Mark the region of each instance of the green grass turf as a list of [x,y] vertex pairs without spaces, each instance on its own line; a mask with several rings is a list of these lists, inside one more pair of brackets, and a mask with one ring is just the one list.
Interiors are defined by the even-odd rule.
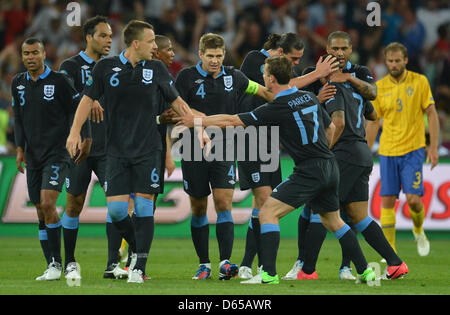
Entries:
[[[90,295],[124,294],[192,295],[281,295],[316,294],[320,295],[331,294],[383,294],[387,295],[398,294],[450,294],[450,240],[440,239],[432,240],[430,256],[420,258],[416,251],[416,246],[412,238],[402,238],[397,241],[397,248],[402,258],[408,265],[410,271],[406,278],[393,281],[381,281],[380,286],[369,286],[365,284],[356,284],[352,281],[338,280],[338,269],[341,259],[341,251],[337,240],[327,238],[322,248],[317,266],[319,281],[281,281],[280,285],[243,285],[238,278],[227,281],[218,281],[218,252],[216,239],[210,239],[210,256],[212,261],[213,279],[205,281],[190,280],[197,268],[198,262],[190,239],[154,239],[147,267],[147,274],[153,278],[142,284],[129,284],[124,280],[102,279],[107,257],[106,239],[80,237],[77,244],[76,257],[81,266],[82,279],[79,287],[69,287],[64,278],[59,281],[44,282],[34,281],[35,277],[41,275],[46,268],[38,239],[26,237],[0,237],[0,294],[51,295],[79,294]],[[277,268],[280,278],[290,269],[297,255],[296,239],[282,239],[278,253]],[[244,240],[236,239],[231,261],[240,265],[244,250]],[[368,262],[379,262],[380,258],[364,241],[359,240]],[[386,265],[380,263],[382,273]]]

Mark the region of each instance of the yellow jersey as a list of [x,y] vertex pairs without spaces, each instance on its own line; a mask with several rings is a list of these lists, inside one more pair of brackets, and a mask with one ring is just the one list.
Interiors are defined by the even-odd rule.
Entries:
[[434,99],[431,92],[430,86],[426,77],[416,72],[406,70],[405,76],[398,82],[389,75],[376,82],[377,88],[377,98],[373,101],[373,105],[379,117],[383,119],[382,132],[380,138],[380,143],[379,154],[387,156],[401,156],[425,146],[425,133],[424,112],[430,105],[434,105]]

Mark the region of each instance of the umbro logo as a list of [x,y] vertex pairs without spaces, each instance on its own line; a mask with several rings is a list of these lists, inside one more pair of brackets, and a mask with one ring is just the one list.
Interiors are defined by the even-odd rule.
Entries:
[[26,88],[24,87],[26,86],[21,85],[17,86],[18,91],[19,90],[22,90]]
[[57,186],[59,183],[58,182],[53,180],[54,181],[51,181],[48,183],[54,186]]
[[195,81],[195,83],[200,84],[204,82],[204,80],[203,79],[199,79]]
[[116,67],[112,69],[113,71],[118,72],[122,70],[121,68],[117,67]]
[[156,188],[157,188],[161,185],[155,183],[151,185],[151,187]]
[[83,65],[81,68],[85,70],[88,70],[90,67],[86,65]]

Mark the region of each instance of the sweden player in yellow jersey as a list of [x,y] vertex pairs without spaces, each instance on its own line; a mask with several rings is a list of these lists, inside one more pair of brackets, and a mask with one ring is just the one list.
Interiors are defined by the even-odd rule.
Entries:
[[372,103],[378,115],[378,121],[369,122],[366,130],[368,145],[372,147],[380,126],[379,119],[383,118],[383,124],[379,148],[380,164],[382,207],[380,220],[383,231],[391,246],[395,249],[395,203],[401,188],[405,194],[410,210],[410,214],[414,224],[413,233],[417,242],[419,256],[425,256],[429,254],[430,245],[423,230],[423,223],[425,214],[424,207],[421,197],[424,192],[422,166],[425,159],[425,131],[424,114],[427,115],[430,139],[426,162],[431,162],[431,170],[438,164],[438,148],[439,124],[435,104],[427,78],[423,75],[407,70],[408,57],[406,47],[399,43],[390,43],[385,50],[385,61],[389,72],[387,76],[377,82],[378,96]]

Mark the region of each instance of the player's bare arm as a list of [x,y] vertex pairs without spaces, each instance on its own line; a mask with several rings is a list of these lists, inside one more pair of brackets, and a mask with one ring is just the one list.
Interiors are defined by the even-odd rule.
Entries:
[[220,115],[202,116],[187,116],[176,118],[183,125],[189,128],[196,127],[213,127],[224,128],[228,126],[241,126],[246,127],[238,116],[238,115],[218,114]]
[[331,149],[331,145],[336,128],[336,127],[332,121],[328,127],[327,127],[325,131],[328,144]]
[[376,110],[374,109],[369,115],[365,116],[365,120],[366,119],[370,121],[374,121],[378,119],[378,116]]
[[339,139],[345,127],[345,112],[343,111],[334,111],[331,116],[333,124],[335,125],[335,129],[333,137],[330,144],[330,148],[332,148]]
[[379,118],[376,118],[376,119],[372,121],[368,121],[366,127],[366,140],[369,147],[371,149],[375,141],[380,127],[380,123]]
[[82,144],[80,132],[82,127],[86,121],[89,116],[94,100],[84,94],[77,109],[71,129],[71,130],[66,142],[66,147],[72,159],[77,153],[78,151],[82,149]]
[[327,77],[331,73],[339,69],[339,62],[337,62],[335,57],[328,55],[323,61],[323,57],[320,57],[318,62],[317,62],[315,70],[309,73],[299,77],[293,78],[290,80],[289,85],[294,86],[300,89],[322,78]]
[[370,100],[376,99],[377,95],[377,87],[375,83],[372,84],[368,82],[362,80],[348,73],[337,72],[331,76],[330,80],[333,82],[342,83],[347,82],[351,84],[363,98]]
[[426,162],[431,164],[431,170],[438,164],[439,158],[438,150],[439,132],[439,121],[436,109],[434,103],[425,110],[426,115],[427,113],[428,124],[430,139],[430,145],[428,149]]

